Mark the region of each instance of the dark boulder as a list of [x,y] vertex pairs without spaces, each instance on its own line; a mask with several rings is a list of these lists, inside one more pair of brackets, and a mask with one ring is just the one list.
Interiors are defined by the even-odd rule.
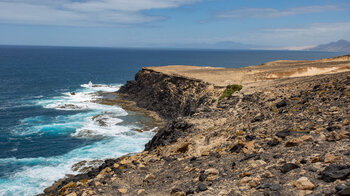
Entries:
[[278,108],[279,108],[287,106],[287,101],[285,100],[283,100],[281,101],[276,104],[277,109]]
[[262,120],[266,117],[262,114],[261,114],[259,115],[258,115],[251,121],[252,123],[257,122],[263,121]]
[[242,144],[237,144],[231,148],[230,151],[232,153],[236,152],[235,153],[241,152],[239,151],[245,146]]
[[326,182],[333,182],[338,179],[343,180],[348,178],[350,174],[350,165],[331,165],[327,167],[321,172],[321,179]]
[[162,146],[166,145],[171,144],[177,141],[178,138],[183,137],[190,131],[189,128],[193,126],[192,125],[180,119],[170,121],[166,126],[160,129],[157,133],[152,139],[152,140],[148,142],[145,146],[145,150],[149,151],[157,147],[158,146]]
[[281,131],[276,134],[276,136],[281,138],[284,139],[286,139],[284,138],[290,135],[290,131],[288,129],[284,129],[286,130]]
[[196,192],[200,192],[208,190],[206,185],[202,183],[200,183],[197,188],[196,191]]
[[350,187],[345,187],[345,188],[338,192],[337,195],[342,196],[350,196]]
[[279,141],[274,139],[275,140],[268,141],[267,144],[268,145],[272,147],[278,145],[280,142]]
[[287,163],[283,165],[280,169],[280,170],[282,173],[286,173],[290,171],[295,169],[300,168],[300,166],[296,164],[292,163]]
[[203,172],[201,174],[200,172],[199,179],[200,183],[201,182],[205,181],[208,176],[208,175]]
[[235,169],[236,163],[234,162],[232,162],[231,167],[233,169]]

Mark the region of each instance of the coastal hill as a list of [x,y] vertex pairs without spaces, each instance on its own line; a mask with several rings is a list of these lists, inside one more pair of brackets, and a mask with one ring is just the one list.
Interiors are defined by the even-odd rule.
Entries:
[[276,61],[257,66],[235,69],[188,66],[147,67],[138,72],[133,81],[129,81],[118,91],[118,95],[139,107],[156,112],[164,120],[165,125],[159,128],[152,140],[147,143],[143,152],[105,161],[100,167],[87,170],[80,174],[62,179],[46,189],[42,195],[66,195],[73,196],[80,195],[170,195],[174,196],[197,195],[325,195],[349,195],[350,189],[350,71],[350,60],[348,56],[310,61]]
[[346,40],[337,40],[339,41],[329,43],[327,44],[322,44],[315,47],[308,49],[314,51],[319,51],[336,52],[350,52],[350,42]]

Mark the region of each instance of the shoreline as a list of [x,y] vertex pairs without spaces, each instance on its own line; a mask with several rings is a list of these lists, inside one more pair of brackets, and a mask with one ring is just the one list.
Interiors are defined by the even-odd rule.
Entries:
[[[124,99],[133,101],[139,107],[156,112],[167,122],[146,146],[146,151],[129,156],[106,160],[102,166],[87,174],[80,174],[64,181],[57,186],[46,189],[45,194],[82,195],[97,195],[104,194],[118,195],[122,194],[129,195],[233,195],[269,194],[296,195],[304,195],[313,193],[332,194],[347,190],[347,176],[328,181],[330,167],[335,163],[347,166],[350,162],[350,158],[343,154],[349,150],[346,144],[349,139],[350,110],[347,106],[350,102],[350,79],[348,69],[349,61],[339,61],[343,58],[304,62],[301,66],[299,61],[282,61],[267,63],[261,67],[253,67],[242,68],[234,75],[228,70],[211,69],[205,71],[201,68],[193,67],[184,70],[182,66],[173,67],[145,68],[136,74],[135,80],[129,82],[119,90],[125,95]],[[321,61],[320,68],[340,66],[339,73],[328,71],[324,74],[319,72],[293,77],[294,70],[313,66]],[[230,84],[236,82],[244,85],[242,90],[221,101],[217,100],[224,89],[225,76],[230,78]],[[268,74],[285,73],[289,72],[293,74],[274,78],[266,78]],[[343,184],[344,189],[338,190],[333,188],[338,184]],[[195,80],[186,74],[196,75]],[[284,70],[289,66],[293,71]],[[319,180],[317,173],[323,174]],[[298,65],[291,67],[291,62]],[[125,104],[131,106],[132,101]],[[218,74],[224,72],[228,75]]]
[[155,128],[159,129],[158,128],[164,125],[165,121],[165,119],[161,118],[156,112],[144,109],[136,106],[138,104],[135,102],[122,97],[126,97],[126,95],[114,92],[102,92],[104,93],[100,93],[100,95],[112,95],[116,97],[112,99],[110,99],[104,98],[96,102],[103,105],[116,105],[120,107],[124,110],[128,112],[133,112],[144,115],[152,119],[152,121],[150,122],[142,122],[145,127],[144,131],[149,131]]

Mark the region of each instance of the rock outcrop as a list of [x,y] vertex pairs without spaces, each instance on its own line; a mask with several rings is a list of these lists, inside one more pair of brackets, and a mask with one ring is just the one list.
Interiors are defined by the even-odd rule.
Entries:
[[210,103],[215,102],[213,95],[214,86],[199,80],[196,80],[184,77],[168,75],[151,70],[151,69],[144,68],[135,75],[135,80],[129,81],[123,86],[120,88],[119,93],[123,94],[125,98],[136,102],[137,106],[157,112],[161,116],[166,119],[173,119],[180,116],[189,116],[195,113],[197,108],[202,105],[210,105]]

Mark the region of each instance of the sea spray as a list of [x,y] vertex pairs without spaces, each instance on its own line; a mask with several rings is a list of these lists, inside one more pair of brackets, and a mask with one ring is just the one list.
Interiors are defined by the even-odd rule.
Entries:
[[117,106],[104,105],[96,103],[96,100],[101,98],[97,92],[113,92],[119,89],[120,85],[112,85],[94,84],[90,81],[88,84],[84,84],[73,92],[64,92],[61,96],[57,96],[47,99],[34,99],[35,104],[40,106],[48,110],[69,110],[66,112],[74,112],[73,114],[53,116],[35,116],[22,119],[12,132],[15,137],[24,137],[29,139],[34,136],[41,135],[47,135],[71,137],[82,140],[93,140],[90,144],[81,146],[66,153],[57,156],[43,157],[19,158],[10,158],[0,159],[0,167],[4,166],[12,165],[17,168],[10,171],[0,177],[0,195],[32,195],[40,193],[55,181],[63,177],[67,174],[75,174],[78,172],[72,170],[72,166],[76,163],[84,160],[89,161],[97,159],[115,158],[128,153],[143,151],[145,142],[146,144],[154,134],[150,131],[141,133],[134,130],[143,128],[137,123],[123,123],[122,117],[128,117],[128,112]]

